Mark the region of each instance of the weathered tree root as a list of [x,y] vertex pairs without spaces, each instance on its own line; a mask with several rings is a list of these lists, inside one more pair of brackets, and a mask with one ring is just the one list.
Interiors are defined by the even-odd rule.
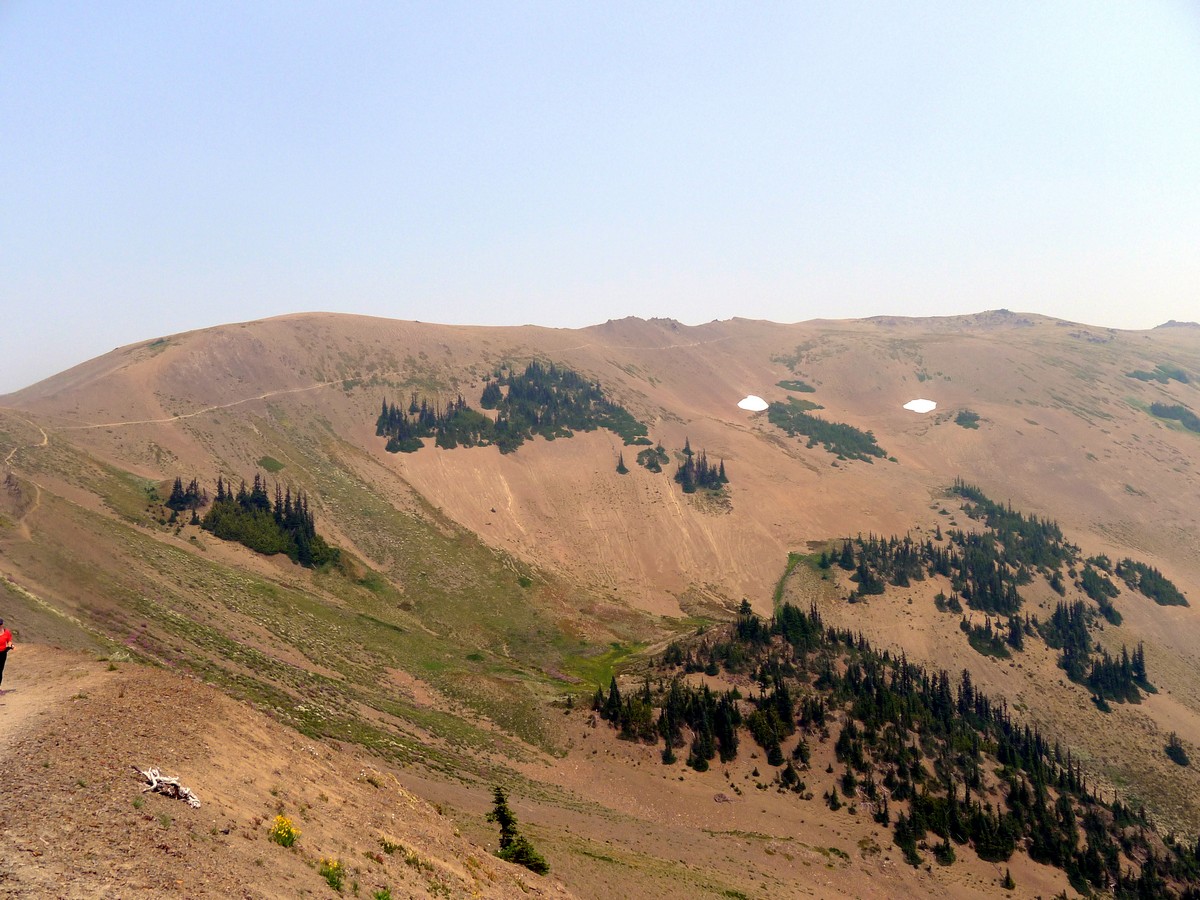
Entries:
[[136,766],[130,766],[147,781],[148,785],[143,788],[143,792],[155,792],[174,799],[184,800],[190,807],[198,808],[202,805],[191,789],[180,785],[178,777],[163,776],[157,766],[142,770]]

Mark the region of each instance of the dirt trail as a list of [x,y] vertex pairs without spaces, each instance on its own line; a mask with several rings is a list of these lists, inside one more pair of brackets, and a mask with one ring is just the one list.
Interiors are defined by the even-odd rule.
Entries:
[[27,734],[39,723],[38,719],[64,706],[70,697],[86,692],[90,684],[102,676],[98,665],[84,663],[73,655],[37,645],[16,644],[9,654],[0,695],[0,773],[9,769],[11,749],[19,738]]
[[3,464],[8,465],[17,452],[25,447],[45,447],[48,443],[48,434],[42,427],[31,421],[21,416],[14,416],[37,430],[41,433],[41,441],[36,444],[19,444],[13,447],[6,456]]
[[[31,540],[31,535],[27,520],[29,516],[40,508],[41,502],[42,487],[35,481],[30,480],[35,490],[34,501],[16,523],[16,528],[24,540]],[[39,425],[21,416],[15,416],[19,419],[32,427],[37,428],[41,435],[41,441],[35,444],[18,444],[11,449],[4,459],[4,465],[8,466],[13,458],[19,450],[27,448],[45,448],[48,444],[48,433]]]

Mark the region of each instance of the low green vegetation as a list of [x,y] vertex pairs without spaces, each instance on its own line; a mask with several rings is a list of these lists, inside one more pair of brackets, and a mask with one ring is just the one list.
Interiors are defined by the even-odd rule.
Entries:
[[575,432],[605,428],[620,436],[626,445],[649,445],[646,426],[605,395],[599,383],[591,381],[572,370],[534,360],[522,372],[498,368],[482,390],[480,408],[495,411],[494,419],[471,408],[461,395],[444,408],[413,393],[407,408],[384,401],[377,422],[376,435],[388,438],[388,452],[413,452],[423,447],[425,439],[433,438],[437,446],[445,448],[495,445],[503,453],[513,452],[536,435],[548,440],[571,437]]
[[345,866],[341,861],[335,858],[322,858],[318,864],[318,873],[327,883],[331,889],[340,893],[343,889],[345,876]]
[[571,654],[564,657],[563,664],[564,668],[587,684],[607,684],[613,676],[616,668],[642,649],[643,645],[612,642],[605,651]]
[[648,447],[639,451],[636,458],[637,463],[651,472],[658,473],[662,471],[664,466],[669,462],[669,455],[660,443],[652,447]]
[[979,429],[980,415],[968,409],[965,409],[958,412],[955,418],[955,424],[968,429]]
[[288,848],[292,847],[300,836],[301,832],[288,817],[281,814],[276,816],[269,831],[268,836],[271,841],[283,847]]
[[787,403],[776,401],[768,406],[768,420],[774,425],[794,437],[800,435],[808,437],[807,447],[811,448],[821,444],[825,450],[842,458],[872,462],[872,458],[885,458],[887,454],[876,442],[874,435],[869,431],[863,431],[848,424],[833,422],[810,414],[791,398]]
[[[86,474],[92,488],[119,516],[66,504],[61,509],[78,538],[97,548],[94,559],[80,559],[72,542],[50,542],[43,549],[44,564],[101,601],[81,612],[78,626],[47,615],[42,630],[65,645],[124,651],[137,660],[168,667],[213,684],[310,737],[353,742],[396,763],[427,765],[432,771],[496,776],[508,760],[524,757],[529,745],[560,753],[559,733],[547,723],[546,708],[564,689],[564,657],[604,654],[611,640],[627,641],[655,630],[652,622],[621,608],[588,625],[598,643],[584,642],[553,599],[562,584],[492,549],[419,498],[403,509],[341,462],[352,449],[334,436],[305,424],[259,419],[253,424],[290,465],[310,498],[317,496],[340,532],[355,535],[355,553],[343,550],[338,563],[300,572],[231,564],[227,556],[210,552],[218,541],[194,527],[187,547],[164,541],[166,487],[96,463],[66,443],[36,458],[43,473]],[[409,701],[386,673],[406,670],[469,715]],[[595,596],[585,588],[577,591],[585,617]],[[0,594],[19,606],[25,602],[0,582]],[[225,487],[236,499],[237,483]],[[498,727],[479,728],[481,718]],[[487,774],[477,760],[489,759]]]
[[1179,421],[1184,428],[1195,433],[1200,433],[1200,418],[1191,410],[1184,406],[1177,404],[1167,404],[1156,402],[1150,405],[1150,412],[1157,417],[1167,419]]
[[258,467],[271,474],[275,474],[285,468],[284,464],[273,457],[264,455],[257,462]]
[[1165,385],[1170,379],[1186,384],[1190,380],[1188,374],[1182,369],[1171,364],[1159,364],[1153,371],[1137,370],[1127,373],[1127,377],[1147,382],[1154,381]]
[[816,388],[804,381],[799,379],[777,381],[777,385],[785,390],[792,391],[799,393],[815,393]]
[[790,407],[805,412],[825,409],[822,405],[813,401],[803,398],[788,397],[788,402]]

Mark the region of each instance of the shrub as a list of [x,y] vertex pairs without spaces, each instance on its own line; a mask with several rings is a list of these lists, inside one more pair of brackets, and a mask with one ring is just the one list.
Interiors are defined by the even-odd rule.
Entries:
[[543,857],[534,849],[532,845],[524,835],[518,833],[512,840],[509,846],[498,851],[497,856],[502,859],[525,867],[538,874],[546,874],[549,870],[549,866]]
[[1164,748],[1164,752],[1172,761],[1181,766],[1189,766],[1190,760],[1178,736],[1175,732],[1171,732],[1167,744]]
[[301,833],[290,819],[282,815],[276,815],[269,833],[270,840],[286,848],[293,846]]
[[343,886],[345,874],[345,867],[339,860],[322,858],[318,866],[318,873],[326,880],[330,887],[336,891],[340,892]]

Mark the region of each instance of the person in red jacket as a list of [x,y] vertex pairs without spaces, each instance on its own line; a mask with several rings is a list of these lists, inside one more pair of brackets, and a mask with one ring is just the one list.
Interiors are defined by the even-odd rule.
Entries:
[[13,637],[11,631],[5,627],[3,619],[0,619],[0,684],[2,684],[4,668],[9,651],[13,644]]

